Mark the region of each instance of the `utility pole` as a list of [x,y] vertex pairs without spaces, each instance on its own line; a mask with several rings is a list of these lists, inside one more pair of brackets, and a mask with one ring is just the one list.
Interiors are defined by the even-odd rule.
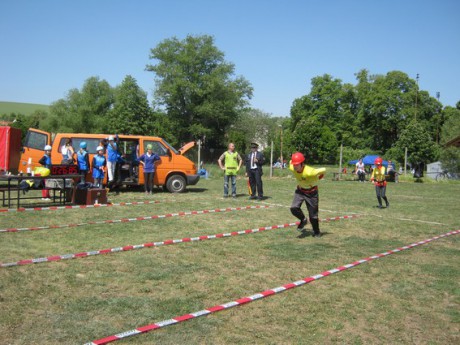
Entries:
[[280,128],[280,154],[281,164],[281,168],[285,167],[284,166],[283,162],[283,129],[282,125],[278,125]]
[[[439,123],[441,115],[441,113],[439,113],[437,117],[437,122],[436,139],[436,143],[439,144]],[[440,92],[436,92],[436,97],[438,101],[439,103],[440,101]]]
[[273,176],[273,146],[274,148],[273,139],[271,142],[271,147],[270,164],[270,178],[274,177]]
[[197,168],[198,170],[201,169],[201,139],[199,139],[197,140],[198,148],[198,157]]
[[407,147],[405,147],[405,151],[404,164],[404,174],[406,177],[407,171],[407,155],[408,151]]

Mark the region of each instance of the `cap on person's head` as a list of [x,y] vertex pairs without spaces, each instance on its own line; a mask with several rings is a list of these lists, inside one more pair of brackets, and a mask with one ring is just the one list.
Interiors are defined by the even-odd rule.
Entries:
[[154,147],[150,144],[147,145],[147,150],[150,150]]
[[96,151],[102,151],[104,148],[102,146],[98,146],[96,149]]
[[53,148],[49,145],[46,145],[44,148],[45,151],[51,151],[52,149]]
[[256,143],[251,143],[250,147],[251,145],[251,148],[256,148],[256,149],[260,146]]
[[114,137],[112,135],[108,137],[109,142],[110,141],[113,141],[114,139]]

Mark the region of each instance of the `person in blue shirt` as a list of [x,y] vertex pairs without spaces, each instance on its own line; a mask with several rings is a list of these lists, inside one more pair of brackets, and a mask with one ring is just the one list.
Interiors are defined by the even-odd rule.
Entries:
[[77,160],[78,170],[81,176],[80,183],[85,183],[86,181],[86,175],[90,168],[89,160],[89,156],[86,150],[87,148],[87,143],[85,142],[81,142],[79,151],[77,153]]
[[94,156],[92,162],[92,174],[94,181],[95,186],[98,188],[102,188],[103,186],[104,172],[106,165],[106,159],[104,155],[104,150],[103,146],[98,146],[96,150],[98,154]]
[[145,194],[152,194],[153,188],[153,181],[155,170],[155,162],[160,161],[160,157],[152,151],[152,145],[148,143],[147,148],[147,152],[140,156],[139,159],[144,168],[144,184]]

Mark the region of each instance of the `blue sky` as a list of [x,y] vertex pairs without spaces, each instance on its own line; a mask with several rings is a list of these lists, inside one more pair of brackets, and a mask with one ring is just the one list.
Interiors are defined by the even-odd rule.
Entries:
[[154,62],[148,59],[150,50],[163,40],[175,36],[182,39],[189,34],[197,35],[206,34],[214,36],[216,46],[225,53],[226,60],[235,64],[236,74],[244,76],[254,87],[253,107],[276,116],[288,116],[293,100],[309,92],[311,78],[327,73],[346,82],[355,84],[355,73],[366,67],[372,74],[384,74],[393,70],[403,71],[413,78],[419,73],[419,87],[434,96],[440,91],[440,101],[445,105],[454,105],[460,98],[460,1],[454,0],[354,0],[291,0],[280,1],[266,0],[227,1],[213,0],[170,0],[166,1],[146,0],[83,0],[73,1],[51,0],[1,0],[0,5],[0,100],[47,104],[64,97],[70,88],[80,88],[88,77],[97,76],[106,80],[113,86],[119,85],[126,75],[132,75],[151,98],[154,87],[154,73],[145,71],[145,65]]

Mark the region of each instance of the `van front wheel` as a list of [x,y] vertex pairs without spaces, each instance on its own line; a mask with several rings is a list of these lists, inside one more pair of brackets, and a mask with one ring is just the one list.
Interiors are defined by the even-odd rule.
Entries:
[[167,181],[166,187],[170,193],[180,193],[185,191],[186,187],[186,182],[184,177],[180,175],[172,175]]

